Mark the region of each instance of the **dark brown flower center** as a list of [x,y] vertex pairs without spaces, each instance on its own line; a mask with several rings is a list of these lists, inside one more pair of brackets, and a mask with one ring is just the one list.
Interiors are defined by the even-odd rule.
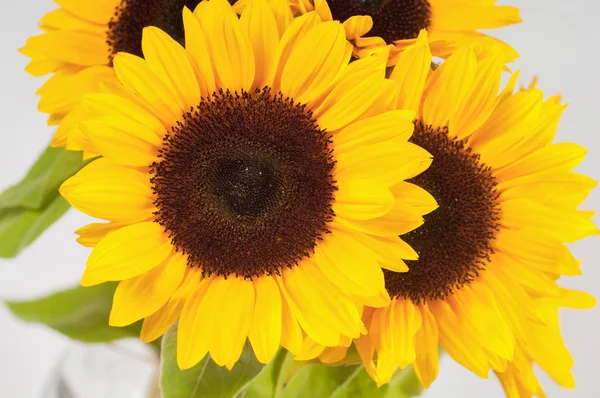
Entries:
[[417,37],[421,29],[427,28],[431,22],[431,8],[428,0],[329,0],[328,3],[334,19],[344,21],[349,18],[356,15],[368,15],[372,17],[373,21],[373,27],[367,36],[378,36],[384,39],[386,43],[391,44],[396,40],[411,39]]
[[409,271],[405,273],[385,272],[386,287],[390,295],[404,297],[416,303],[443,298],[462,286],[473,281],[484,267],[493,251],[491,243],[494,239],[499,226],[499,215],[497,183],[489,167],[482,163],[479,155],[474,153],[461,141],[449,137],[447,128],[433,128],[417,121],[411,141],[429,151],[433,156],[433,162],[429,169],[410,181],[431,193],[438,200],[439,208],[425,217],[425,223],[418,229],[402,236],[419,254],[418,261],[407,261]]
[[152,165],[154,190],[156,195],[157,220],[169,233],[176,248],[188,255],[190,266],[199,266],[206,272],[226,276],[234,274],[248,278],[265,274],[277,274],[285,267],[292,267],[304,258],[310,256],[334,215],[331,206],[336,188],[331,174],[334,166],[329,134],[318,127],[310,112],[292,100],[265,88],[251,93],[220,92],[201,102],[197,108],[184,115],[183,120],[166,140],[161,151],[161,161]]
[[[108,24],[107,41],[111,49],[111,61],[116,53],[125,52],[140,56],[142,56],[141,42],[143,28],[149,26],[155,26],[163,30],[182,45],[184,44],[184,31],[182,19],[182,12],[184,7],[194,10],[201,0],[122,0],[120,4],[116,9],[114,16]],[[237,0],[228,0],[232,5]]]

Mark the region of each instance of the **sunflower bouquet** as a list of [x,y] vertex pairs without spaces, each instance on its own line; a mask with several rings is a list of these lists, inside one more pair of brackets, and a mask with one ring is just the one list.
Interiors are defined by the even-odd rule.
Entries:
[[[54,0],[60,7],[41,18],[42,35],[29,38],[21,52],[31,59],[26,71],[35,76],[51,75],[39,90],[39,108],[57,128],[50,146],[21,182],[1,195],[24,205],[34,192],[41,220],[10,254],[15,255],[71,207],[94,218],[77,232],[79,243],[91,249],[79,287],[34,301],[7,303],[17,317],[51,326],[73,339],[95,343],[135,336],[154,347],[160,356],[159,397],[413,397],[432,386],[443,354],[484,379],[493,371],[509,397],[546,396],[533,370],[536,364],[562,387],[573,388],[572,359],[559,332],[558,311],[561,307],[585,309],[596,303],[590,294],[561,287],[560,276],[581,275],[579,264],[565,245],[600,233],[592,221],[593,212],[577,209],[597,182],[572,170],[585,158],[585,149],[573,143],[553,143],[564,105],[559,96],[546,97],[536,82],[517,88],[518,73],[506,65],[519,55],[511,46],[478,31],[521,22],[517,8],[496,5],[494,0],[170,0]],[[99,306],[104,308],[93,328],[81,314],[83,306]]]

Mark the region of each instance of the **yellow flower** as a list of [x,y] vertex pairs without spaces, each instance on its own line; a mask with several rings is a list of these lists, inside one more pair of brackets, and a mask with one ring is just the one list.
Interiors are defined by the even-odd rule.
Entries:
[[[39,111],[50,114],[49,125],[58,124],[71,112],[84,94],[101,91],[104,85],[117,82],[112,66],[112,61],[116,53],[121,51],[142,56],[141,40],[143,27],[156,26],[165,31],[182,45],[184,39],[181,12],[184,6],[194,9],[202,0],[95,0],[91,1],[73,0],[54,0],[61,7],[43,16],[39,26],[44,33],[28,39],[21,52],[32,59],[25,70],[32,75],[37,76],[53,74],[38,92],[40,96]],[[63,147],[67,145],[67,135],[61,128],[52,145]]]
[[395,65],[401,52],[408,46],[413,45],[421,29],[427,29],[430,46],[434,56],[446,57],[461,46],[474,45],[477,51],[482,51],[490,45],[499,45],[503,54],[504,62],[509,62],[518,57],[518,53],[510,46],[496,39],[479,32],[477,30],[499,28],[521,22],[518,9],[510,6],[496,6],[496,0],[326,0],[289,0],[291,7],[297,15],[316,10],[324,20],[343,20],[348,40],[353,41],[355,57],[363,57],[388,45],[394,46],[390,55],[389,65]]
[[[386,288],[392,299],[389,307],[365,309],[363,319],[369,334],[354,341],[368,372],[380,384],[387,383],[397,368],[412,364],[423,385],[429,387],[438,374],[438,344],[462,365],[483,378],[492,370],[496,371],[510,396],[529,396],[541,390],[531,370],[534,361],[562,386],[573,387],[570,369],[573,362],[562,342],[556,313],[558,307],[590,308],[596,301],[589,295],[560,288],[555,281],[562,275],[580,275],[579,263],[564,245],[599,233],[591,220],[593,212],[576,210],[596,184],[591,178],[571,171],[585,156],[585,149],[573,143],[552,143],[560,116],[565,107],[557,96],[544,100],[542,91],[533,85],[513,93],[517,73],[499,95],[504,60],[500,48],[491,48],[485,57],[478,58],[472,49],[464,48],[454,53],[434,72],[430,72],[431,53],[423,30],[417,42],[403,52],[391,75],[399,84],[397,107],[416,111],[415,131],[410,141],[431,152],[435,159],[429,169],[410,181],[430,191],[439,203],[439,208],[426,216],[423,226],[402,237],[420,254],[407,263],[409,271],[405,273],[385,272]],[[304,352],[300,357],[309,358],[320,355],[327,362],[333,362],[345,356],[344,348],[326,349],[314,344],[311,353]]]
[[78,231],[82,245],[94,246],[81,283],[86,285],[119,280],[109,323],[120,327],[144,318],[142,340],[152,341],[178,320],[178,361],[181,368],[190,368],[209,352],[216,363],[230,367],[236,362],[248,337],[260,362],[268,363],[280,344],[293,353],[301,353],[304,333],[317,343],[332,347],[350,341],[366,331],[361,320],[362,306],[380,307],[389,304],[382,270],[407,271],[397,258],[411,258],[415,252],[397,236],[421,226],[424,214],[438,205],[425,190],[405,181],[424,171],[432,161],[429,153],[408,140],[413,132],[414,111],[395,110],[396,82],[385,78],[386,57],[373,56],[350,64],[351,50],[340,22],[323,22],[315,12],[289,22],[280,22],[265,0],[252,0],[238,19],[226,0],[212,0],[200,4],[193,13],[184,9],[185,49],[159,28],[145,28],[142,41],[144,59],[124,52],[114,56],[114,69],[122,86],[114,85],[108,93],[89,94],[82,101],[88,113],[76,129],[84,150],[103,155],[63,184],[60,191],[76,209],[111,223],[94,223]]

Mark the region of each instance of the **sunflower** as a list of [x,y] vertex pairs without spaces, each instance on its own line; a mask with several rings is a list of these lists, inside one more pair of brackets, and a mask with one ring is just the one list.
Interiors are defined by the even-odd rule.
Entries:
[[[179,43],[183,43],[184,35],[181,17],[181,9],[185,6],[193,10],[201,0],[96,0],[92,1],[70,0],[54,0],[61,7],[43,16],[40,23],[40,28],[44,33],[28,39],[25,45],[20,51],[31,59],[25,71],[35,76],[52,75],[38,91],[40,97],[39,110],[50,115],[49,124],[53,125],[58,124],[71,112],[85,94],[103,90],[104,85],[117,82],[112,66],[114,57],[120,51],[142,56],[142,29],[147,26],[156,26],[167,32]],[[66,129],[60,128],[51,145],[63,147],[67,145]]]
[[110,223],[94,223],[78,231],[80,243],[93,247],[81,283],[87,285],[119,280],[109,324],[122,327],[144,318],[141,339],[151,342],[178,320],[178,361],[181,368],[193,367],[208,352],[218,365],[231,367],[237,360],[248,337],[259,361],[268,363],[280,344],[295,354],[301,352],[304,334],[324,346],[335,346],[367,332],[361,320],[362,306],[380,307],[389,304],[382,268],[403,272],[407,268],[396,258],[410,258],[414,251],[397,236],[423,224],[423,214],[438,206],[430,193],[406,181],[429,167],[431,154],[408,141],[413,130],[414,111],[394,110],[396,82],[385,78],[386,58],[374,56],[350,64],[351,46],[346,40],[342,24],[322,21],[314,11],[282,25],[265,0],[251,0],[239,19],[225,0],[209,0],[192,12],[184,8],[185,48],[157,27],[145,28],[142,39],[143,57],[119,52],[112,61],[121,86],[113,85],[111,92],[90,94],[82,100],[90,115],[78,123],[84,149],[102,155],[62,185],[60,192],[75,208]]
[[[416,43],[403,52],[390,77],[399,83],[397,106],[416,111],[415,128],[411,141],[431,152],[435,159],[429,169],[410,181],[428,190],[438,200],[439,208],[427,215],[423,226],[402,236],[419,254],[407,262],[409,272],[384,271],[386,288],[392,300],[387,307],[365,309],[362,318],[369,332],[354,342],[369,374],[380,384],[389,382],[396,369],[412,364],[423,386],[429,387],[438,373],[438,345],[465,367],[485,379],[491,369],[498,374],[509,396],[530,396],[542,390],[530,368],[535,361],[562,386],[572,388],[571,359],[562,342],[557,317],[558,307],[590,308],[596,300],[586,294],[560,288],[555,281],[562,275],[580,275],[579,263],[564,244],[600,233],[591,220],[593,213],[576,209],[596,185],[596,181],[571,171],[585,157],[585,149],[573,143],[552,143],[560,116],[565,107],[557,95],[544,100],[543,92],[534,85],[513,93],[518,74],[512,75],[507,86],[499,93],[504,60],[501,48],[491,48],[486,56],[479,58],[471,48],[459,49],[434,71],[430,70],[431,55],[426,34],[423,30]],[[324,362],[334,362],[345,356],[345,348],[327,349],[314,343],[305,346],[304,359],[320,356]]]
[[421,29],[427,29],[431,51],[433,55],[445,58],[458,48],[467,45],[474,45],[479,52],[491,45],[497,45],[501,48],[504,62],[509,62],[520,56],[512,47],[496,39],[479,32],[477,30],[499,28],[521,22],[518,9],[510,6],[495,6],[495,0],[320,0],[288,0],[295,14],[301,14],[316,10],[323,19],[343,21],[348,38],[354,45],[354,56],[362,57],[390,45],[394,46],[390,55],[389,63],[390,67],[397,62],[399,54],[408,46],[414,44]]

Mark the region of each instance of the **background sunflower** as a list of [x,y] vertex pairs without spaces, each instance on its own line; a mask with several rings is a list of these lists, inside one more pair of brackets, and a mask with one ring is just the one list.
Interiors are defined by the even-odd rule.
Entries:
[[505,43],[487,35],[487,30],[504,27],[520,22],[519,9],[511,5],[497,4],[495,0],[483,1],[471,0],[289,0],[294,12],[300,14],[316,9],[325,20],[330,18],[344,22],[348,38],[354,45],[354,54],[359,57],[370,54],[384,46],[393,44],[388,62],[390,66],[395,64],[402,50],[414,43],[421,29],[427,29],[429,42],[433,55],[445,58],[462,45],[471,45],[478,51],[490,45],[500,46],[503,62],[510,62],[519,56],[518,51],[510,46],[514,43]]

